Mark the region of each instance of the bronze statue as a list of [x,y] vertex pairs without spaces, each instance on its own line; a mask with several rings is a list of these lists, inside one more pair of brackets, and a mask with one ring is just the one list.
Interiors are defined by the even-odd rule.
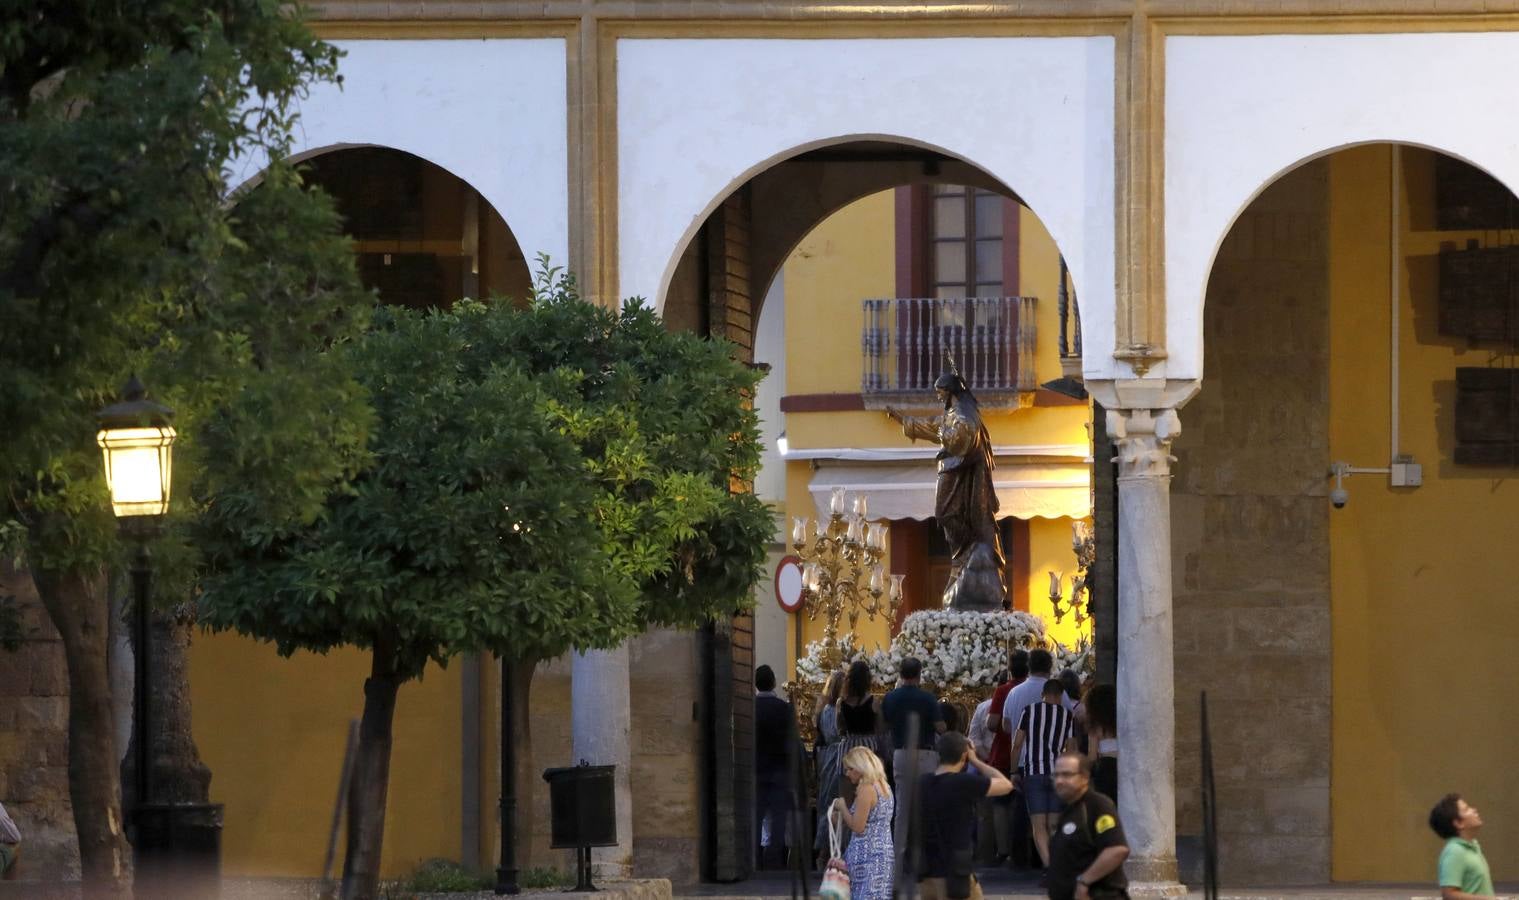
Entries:
[[979,412],[977,401],[951,362],[952,372],[939,377],[934,389],[945,410],[940,416],[910,417],[889,406],[886,413],[901,424],[908,438],[932,440],[940,444],[935,514],[952,552],[951,574],[943,596],[944,604],[961,611],[997,611],[1005,608],[1007,598],[1003,576],[1004,560],[995,516],[999,506],[993,483],[994,463],[990,439]]

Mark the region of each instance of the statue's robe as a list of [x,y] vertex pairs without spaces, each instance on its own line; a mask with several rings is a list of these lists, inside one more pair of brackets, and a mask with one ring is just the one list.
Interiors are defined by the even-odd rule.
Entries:
[[[952,569],[945,597],[954,596],[956,608],[1001,608],[1005,595],[1003,575],[1005,563],[995,519],[999,506],[993,483],[994,463],[990,439],[974,399],[966,392],[953,396],[942,415],[931,417],[907,417],[903,419],[904,434],[910,438],[932,440],[940,444],[935,514],[952,552]],[[984,562],[996,567],[997,597],[979,596],[991,592],[990,584],[975,592],[977,596],[968,597],[956,587],[978,546],[985,546]]]

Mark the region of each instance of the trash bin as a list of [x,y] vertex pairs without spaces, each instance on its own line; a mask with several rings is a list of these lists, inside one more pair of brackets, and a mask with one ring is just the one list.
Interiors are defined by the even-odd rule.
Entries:
[[542,775],[549,785],[551,820],[551,849],[575,849],[577,853],[577,890],[587,891],[597,890],[591,882],[591,847],[617,846],[615,787],[614,782],[615,766],[590,766],[583,761],[579,766],[546,769]]

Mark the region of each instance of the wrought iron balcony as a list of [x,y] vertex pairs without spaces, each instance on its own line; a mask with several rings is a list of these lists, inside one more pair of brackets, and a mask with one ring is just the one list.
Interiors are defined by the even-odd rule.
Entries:
[[1059,258],[1059,283],[1057,296],[1058,326],[1058,351],[1064,377],[1079,380],[1082,374],[1082,338],[1078,304],[1074,289],[1069,286],[1068,270],[1063,255]]
[[1023,406],[1038,384],[1035,369],[1035,297],[978,297],[927,299],[871,299],[863,301],[862,358],[862,393],[867,406],[874,408],[890,404],[921,404],[932,395],[934,381],[947,370],[952,356],[963,377],[984,405]]

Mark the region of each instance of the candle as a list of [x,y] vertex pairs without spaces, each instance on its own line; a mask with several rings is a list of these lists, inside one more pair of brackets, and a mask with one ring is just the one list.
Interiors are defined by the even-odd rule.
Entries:
[[1058,574],[1053,571],[1049,571],[1050,581],[1049,595],[1052,599],[1059,598],[1062,594],[1061,585],[1063,577],[1063,573]]
[[878,594],[882,593],[885,589],[886,583],[885,573],[880,566],[876,566],[871,570],[870,584],[870,588],[873,593]]
[[811,593],[816,593],[820,585],[821,575],[820,569],[817,563],[813,562],[809,562],[805,564],[803,575],[804,588]]
[[887,528],[884,523],[871,523],[869,529],[867,544],[871,549],[878,550],[884,550],[886,541]]
[[793,545],[800,548],[806,545],[807,541],[807,519],[797,516],[794,520],[792,539]]
[[867,517],[867,496],[860,494],[854,498],[853,507],[854,514],[861,518]]
[[864,521],[856,517],[849,520],[847,528],[847,538],[850,542],[858,544],[864,541]]
[[890,583],[889,596],[893,602],[900,601],[903,594],[902,586],[905,574],[892,574]]
[[830,505],[830,513],[836,516],[841,516],[845,513],[846,505],[845,488],[841,486],[837,486],[832,489]]

